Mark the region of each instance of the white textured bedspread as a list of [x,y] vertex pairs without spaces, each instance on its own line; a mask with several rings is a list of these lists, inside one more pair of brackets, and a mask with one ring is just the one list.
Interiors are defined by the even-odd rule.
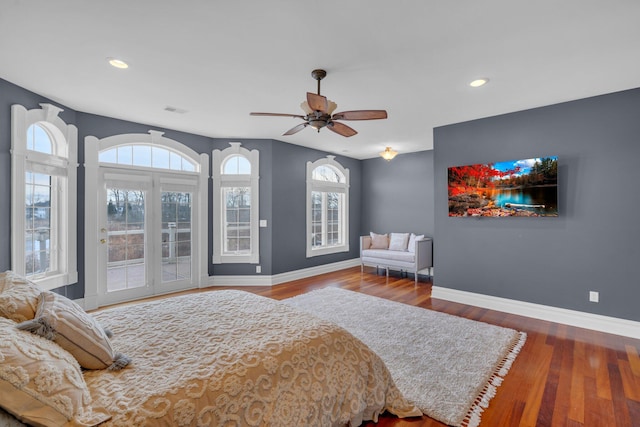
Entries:
[[132,358],[132,363],[121,371],[86,371],[85,378],[97,405],[108,409],[113,417],[105,426],[323,426],[358,425],[364,420],[377,420],[378,414],[386,410],[399,416],[420,416],[420,411],[401,396],[383,362],[366,345],[338,326],[299,311],[280,302],[242,291],[222,290],[180,296],[102,311],[93,315],[106,327],[112,330],[114,347]]

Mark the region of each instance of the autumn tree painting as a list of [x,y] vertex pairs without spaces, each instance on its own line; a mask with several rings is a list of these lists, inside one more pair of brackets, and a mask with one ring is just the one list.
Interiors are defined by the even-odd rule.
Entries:
[[557,157],[546,157],[493,163],[467,165],[448,168],[449,216],[557,216]]

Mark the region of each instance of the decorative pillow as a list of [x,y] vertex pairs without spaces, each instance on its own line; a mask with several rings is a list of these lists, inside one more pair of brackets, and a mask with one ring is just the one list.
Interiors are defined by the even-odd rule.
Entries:
[[388,238],[387,234],[377,234],[373,232],[370,232],[371,240],[371,244],[370,248],[373,249],[387,249],[388,247]]
[[409,233],[391,233],[390,238],[389,246],[389,250],[400,251],[407,251],[407,247],[409,239]]
[[129,364],[130,359],[123,354],[114,352],[110,342],[104,330],[95,319],[74,302],[67,298],[52,292],[41,292],[36,316],[33,320],[20,323],[17,328],[32,332],[45,338],[50,339],[72,354],[83,368],[90,369],[101,369],[118,370],[123,368]]
[[425,235],[416,235],[413,233],[411,233],[408,244],[408,251],[412,253],[415,253],[415,249],[416,241],[424,239]]
[[19,330],[15,327],[16,323],[8,319],[0,318],[0,403],[0,407],[12,414],[21,421],[31,425],[51,427],[68,426],[95,426],[111,418],[110,414],[105,409],[92,406],[92,399],[77,361],[66,351],[53,342],[32,334]]
[[0,316],[10,319],[16,322],[20,322],[34,318],[37,307],[38,297],[42,291],[32,282],[18,275],[12,271],[6,271],[0,274]]

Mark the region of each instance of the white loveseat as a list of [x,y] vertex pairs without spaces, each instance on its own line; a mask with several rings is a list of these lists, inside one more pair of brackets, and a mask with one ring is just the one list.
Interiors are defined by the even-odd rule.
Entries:
[[372,233],[368,236],[360,236],[360,245],[361,271],[364,272],[364,266],[372,266],[385,268],[387,276],[389,275],[389,269],[409,272],[414,273],[414,277],[417,284],[418,271],[433,267],[432,244],[432,239],[421,235],[416,235],[413,233],[400,233],[380,234]]

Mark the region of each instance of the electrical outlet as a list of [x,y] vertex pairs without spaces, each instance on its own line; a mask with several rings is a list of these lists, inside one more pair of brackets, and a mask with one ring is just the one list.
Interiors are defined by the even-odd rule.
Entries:
[[599,301],[599,292],[595,291],[590,291],[589,294],[589,301],[591,302],[598,303]]
[[258,265],[256,267],[256,273],[261,273],[261,267],[262,266]]

